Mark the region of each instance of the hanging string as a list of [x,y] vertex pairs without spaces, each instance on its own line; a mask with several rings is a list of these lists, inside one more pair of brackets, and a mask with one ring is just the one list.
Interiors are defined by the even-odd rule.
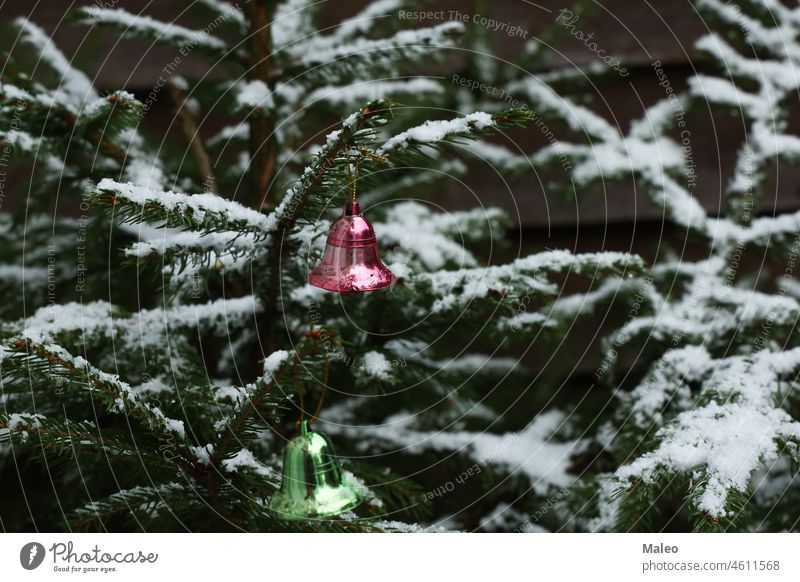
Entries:
[[[348,152],[348,173],[352,178],[350,184],[350,202],[355,203],[356,201],[356,197],[357,183],[361,159],[360,157],[357,157],[355,162],[351,166],[349,151]],[[383,163],[388,159],[375,153],[363,146],[359,145],[357,148],[358,152],[363,156],[369,158],[373,161]]]
[[354,165],[354,169],[352,174],[352,178],[350,186],[350,202],[355,204],[356,200],[356,191],[357,183],[359,168],[359,160],[357,159]]
[[323,386],[319,401],[312,418],[312,422],[318,418],[322,408],[327,392],[328,388],[329,370],[329,363],[327,355],[324,360],[323,381]]
[[[329,360],[325,355],[322,382],[323,387],[315,410],[313,414],[309,415],[309,424],[313,423],[318,418],[323,406],[326,395],[327,394],[330,371]],[[305,419],[305,412],[304,389],[302,387],[298,389],[298,395],[300,414],[298,421],[295,423],[297,428],[300,427]]]

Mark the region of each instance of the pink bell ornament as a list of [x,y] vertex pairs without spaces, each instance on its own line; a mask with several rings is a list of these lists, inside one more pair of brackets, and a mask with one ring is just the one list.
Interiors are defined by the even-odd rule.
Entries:
[[372,226],[368,220],[361,215],[359,203],[352,198],[346,203],[342,216],[332,224],[328,235],[326,248],[321,262],[309,275],[309,283],[316,287],[341,293],[363,292],[376,290],[392,285],[396,279],[394,275],[382,262],[379,255],[377,240]]

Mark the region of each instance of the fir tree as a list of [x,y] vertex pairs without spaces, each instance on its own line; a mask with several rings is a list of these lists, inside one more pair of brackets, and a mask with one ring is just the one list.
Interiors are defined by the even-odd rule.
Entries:
[[[672,527],[703,529],[793,529],[780,507],[798,496],[791,471],[800,435],[793,389],[800,357],[796,343],[797,287],[783,271],[772,282],[729,273],[736,252],[761,252],[782,268],[797,249],[798,216],[752,217],[765,168],[778,156],[795,157],[797,137],[786,134],[785,107],[795,89],[797,14],[776,2],[755,3],[735,18],[721,1],[697,1],[735,32],[745,17],[749,34],[735,46],[758,53],[756,61],[715,35],[698,43],[723,66],[717,77],[697,75],[687,94],[655,104],[624,134],[587,106],[566,97],[576,81],[599,70],[522,74],[542,68],[543,45],[532,40],[514,69],[499,66],[484,53],[488,40],[452,22],[412,30],[392,15],[405,5],[398,0],[378,0],[332,29],[319,30],[314,2],[193,2],[196,30],[115,8],[83,7],[75,12],[76,23],[173,47],[176,57],[149,95],[99,91],[30,21],[16,21],[18,41],[33,50],[5,53],[0,98],[0,140],[15,163],[32,160],[25,203],[2,217],[2,283],[6,289],[0,348],[3,408],[0,417],[4,477],[20,483],[20,494],[1,502],[5,530],[47,529],[175,531],[413,531],[449,520],[454,528],[620,530]],[[581,254],[549,249],[499,265],[490,251],[503,246],[508,218],[496,208],[440,213],[407,197],[428,197],[452,176],[464,176],[477,157],[511,179],[549,171],[564,192],[631,175],[672,221],[708,243],[709,255],[697,263],[662,257],[649,267],[636,255],[608,252]],[[367,500],[354,511],[327,520],[281,521],[268,511],[267,502],[280,485],[282,451],[300,416],[313,417],[343,453],[347,479]],[[708,101],[741,109],[753,130],[729,187],[728,213],[709,217],[684,184],[690,170],[673,133],[677,109]],[[373,221],[387,263],[399,279],[390,290],[343,296],[310,287],[306,277],[323,252],[327,230],[354,186]],[[609,306],[636,315],[608,333],[598,372],[599,407],[564,397],[556,378],[525,369],[510,354],[539,337],[556,347],[576,321]],[[465,41],[481,49],[458,73],[521,97],[526,105],[509,109],[505,100],[446,80],[411,75]],[[150,106],[169,98],[184,142],[169,148],[145,130]],[[558,132],[549,145],[531,153],[515,152],[505,134],[517,126]],[[219,75],[191,80],[179,76],[181,57],[207,58]],[[224,110],[231,121],[216,136],[202,137],[203,118]],[[582,291],[564,296],[564,280],[582,279]],[[63,211],[64,200],[79,211],[77,219]]]

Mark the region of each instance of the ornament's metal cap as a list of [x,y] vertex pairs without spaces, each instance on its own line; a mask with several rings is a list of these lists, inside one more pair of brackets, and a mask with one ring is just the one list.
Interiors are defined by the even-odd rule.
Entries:
[[368,220],[361,215],[360,207],[358,201],[347,201],[342,216],[331,225],[324,254],[320,264],[309,274],[309,283],[314,286],[328,290],[344,293],[371,291],[390,286],[396,279],[394,275],[381,261],[374,229]]

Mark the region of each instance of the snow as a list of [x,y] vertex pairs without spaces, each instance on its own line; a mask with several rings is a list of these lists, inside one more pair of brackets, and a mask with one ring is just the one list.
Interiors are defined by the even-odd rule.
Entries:
[[519,259],[504,265],[420,274],[417,278],[430,284],[431,290],[437,298],[432,307],[434,313],[458,307],[462,307],[477,299],[484,298],[493,293],[504,293],[523,291],[551,295],[557,292],[556,286],[544,277],[546,273],[566,270],[575,274],[594,274],[603,269],[632,269],[642,267],[641,258],[625,253],[609,252],[574,255],[566,250],[555,250],[540,253]]
[[533,76],[526,79],[509,84],[507,90],[511,94],[525,94],[533,100],[532,109],[536,110],[543,108],[562,119],[572,130],[593,140],[598,140],[602,142],[613,142],[621,139],[618,130],[604,119],[587,108],[579,105],[561,96],[545,83]]
[[34,101],[37,99],[30,93],[13,85],[2,83],[0,81],[0,93],[6,102],[19,101]]
[[149,188],[128,183],[121,183],[104,177],[95,188],[99,191],[112,193],[116,197],[142,207],[152,204],[157,204],[171,212],[189,212],[193,218],[198,221],[209,219],[234,223],[242,223],[245,227],[270,233],[276,226],[275,220],[261,213],[246,207],[234,201],[225,199],[211,193],[190,195],[168,191],[164,192]]
[[317,40],[316,47],[328,42],[328,46],[351,38],[356,35],[367,33],[382,19],[390,16],[390,13],[403,6],[403,0],[376,0],[371,2],[357,14],[350,18],[343,20],[340,24],[329,37],[323,37]]
[[[463,266],[477,266],[477,260],[463,245],[454,240],[460,234],[456,217],[446,214],[434,214],[424,206],[415,202],[404,202],[393,207],[387,214],[385,222],[374,223],[374,227],[382,248],[390,248],[396,245],[411,253],[411,255],[429,269],[440,269],[448,265]],[[445,231],[449,228],[456,233],[454,237]],[[449,220],[450,224],[444,224]]]
[[169,330],[178,328],[189,329],[214,329],[222,335],[227,335],[229,328],[247,323],[261,308],[261,302],[251,295],[237,298],[219,299],[201,304],[183,304],[164,309],[144,309],[124,318],[112,304],[105,302],[55,304],[40,308],[30,317],[24,321],[23,334],[31,340],[38,343],[57,341],[60,335],[78,332],[90,336],[118,337],[133,346],[162,346]]
[[271,481],[276,481],[279,477],[275,470],[265,465],[255,457],[253,453],[247,449],[240,449],[233,457],[225,459],[221,463],[224,470],[231,473],[243,470],[248,470]]
[[139,157],[132,157],[125,167],[125,177],[131,184],[153,190],[161,188],[161,184],[165,182],[165,178],[159,162],[154,159],[150,161]]
[[366,372],[369,375],[380,380],[388,380],[391,376],[392,365],[385,355],[376,351],[369,351],[363,354],[363,368]]
[[125,250],[125,254],[132,257],[145,258],[153,254],[164,256],[170,253],[214,253],[214,259],[224,261],[234,251],[238,253],[248,253],[256,250],[257,239],[250,233],[242,234],[236,231],[228,231],[201,233],[190,231],[182,231],[174,234],[163,232],[162,236],[135,243]]
[[211,461],[211,457],[214,451],[214,448],[212,444],[208,444],[201,446],[191,446],[190,449],[200,463],[206,465],[210,465]]
[[378,153],[386,153],[396,149],[403,149],[412,145],[436,143],[449,138],[490,128],[496,125],[490,114],[483,112],[475,112],[460,118],[449,120],[429,120],[421,125],[412,128],[390,138],[379,148]]
[[274,109],[275,105],[274,99],[271,91],[263,81],[259,80],[254,80],[246,82],[240,82],[235,85],[236,100],[239,107],[245,109],[258,109],[267,111]]
[[355,490],[363,501],[372,507],[379,509],[384,507],[384,503],[375,493],[372,488],[366,485],[365,482],[357,477],[352,473],[346,470],[342,470],[342,480],[343,484]]
[[483,141],[472,141],[463,145],[464,148],[478,158],[502,170],[511,171],[528,169],[533,167],[531,161],[524,155],[515,153],[503,146]]
[[27,284],[38,285],[46,284],[48,280],[48,269],[45,267],[38,267],[23,265],[13,265],[5,264],[0,266],[0,280],[5,281],[10,281],[16,283],[26,282]]
[[[304,53],[299,57],[302,64],[309,67],[328,63],[339,59],[358,56],[363,57],[368,54],[385,52],[396,53],[401,50],[409,53],[424,54],[428,53],[433,49],[439,49],[452,46],[451,36],[463,32],[464,26],[459,22],[446,22],[433,27],[400,31],[391,37],[383,39],[369,39],[359,38],[325,47],[317,46],[312,50]],[[377,53],[376,57],[382,56]]]
[[284,364],[289,360],[291,353],[286,350],[277,350],[266,357],[264,361],[263,368],[265,377],[274,379],[277,373]]
[[[275,46],[282,47],[295,57],[323,50],[328,50],[333,47],[350,42],[353,38],[369,33],[375,24],[403,5],[402,0],[377,0],[371,2],[361,11],[352,17],[344,20],[329,35],[315,34],[309,36],[307,32],[302,36],[294,31],[300,30],[300,26],[293,23],[287,28],[287,33],[280,32]],[[285,14],[287,18],[293,18],[297,21],[301,20],[302,14],[297,13],[292,16],[289,10],[290,5],[299,4],[298,0],[288,0],[280,11]],[[300,40],[293,44],[289,44],[293,40]]]
[[494,531],[507,532],[512,531],[524,525],[532,526],[532,531],[540,531],[544,529],[529,523],[529,519],[527,515],[520,512],[507,503],[501,502],[487,515],[481,518],[479,526],[481,530],[489,532],[496,532]]
[[[663,305],[657,312],[651,315],[641,315],[624,324],[612,338],[614,347],[618,350],[646,334],[659,343],[672,341],[676,338],[702,342],[707,346],[726,347],[731,333],[738,330],[757,329],[767,322],[772,326],[793,326],[800,314],[800,303],[792,297],[767,294],[752,290],[740,289],[726,284],[725,275],[726,263],[711,259],[696,264],[692,279],[680,299]],[[613,360],[609,353],[608,358]]]
[[146,16],[132,14],[120,8],[105,8],[97,6],[87,6],[82,8],[82,22],[90,25],[96,23],[112,24],[121,27],[127,32],[135,32],[154,36],[161,42],[172,42],[189,46],[197,46],[217,50],[227,50],[227,46],[224,41],[203,31],[193,30],[175,24],[162,22]]
[[33,46],[40,58],[59,75],[59,84],[56,93],[62,93],[70,103],[79,109],[86,103],[98,99],[99,95],[86,75],[73,67],[63,54],[53,43],[48,35],[37,25],[25,18],[19,17],[14,22],[21,29],[24,41]]
[[[732,491],[746,492],[751,479],[762,466],[776,460],[781,453],[778,443],[800,439],[800,424],[776,404],[780,388],[779,379],[786,376],[794,377],[800,369],[800,348],[778,353],[760,352],[750,357],[735,356],[712,362],[704,348],[686,349],[670,356],[678,358],[690,354],[692,365],[684,371],[689,379],[703,377],[703,385],[720,395],[706,404],[680,412],[673,421],[659,430],[656,436],[659,444],[655,450],[641,456],[615,473],[620,480],[640,479],[647,483],[652,481],[660,471],[681,472],[704,478],[695,485],[699,491],[696,502],[697,508],[713,518],[728,516],[728,498]],[[651,395],[649,407],[662,405],[663,397],[653,400]],[[639,410],[648,410],[647,402]]]
[[388,450],[394,447],[411,455],[425,451],[443,452],[454,451],[466,456],[480,465],[494,465],[515,473],[519,472],[530,479],[533,490],[538,494],[546,494],[553,487],[563,488],[573,483],[575,477],[569,473],[570,457],[584,449],[586,443],[580,440],[560,442],[552,437],[564,421],[564,415],[560,412],[552,410],[538,416],[524,429],[518,433],[500,434],[485,432],[453,431],[422,431],[413,429],[414,416],[407,413],[398,413],[387,419],[380,426],[357,426],[326,422],[325,416],[319,420],[327,434],[343,434],[360,444],[361,449],[374,453],[375,447]]
[[226,146],[229,142],[237,140],[247,140],[249,137],[249,125],[246,123],[238,123],[240,124],[225,127],[214,136],[208,139],[206,143],[211,146],[224,142]]
[[435,80],[422,77],[401,80],[366,80],[342,86],[324,86],[313,90],[303,100],[308,104],[314,104],[320,100],[332,105],[346,105],[355,102],[359,104],[393,96],[404,95],[423,95],[440,94],[444,91],[441,83]]
[[317,12],[318,5],[312,0],[283,0],[278,4],[273,17],[273,24],[270,29],[274,47],[279,50],[291,49],[290,46],[311,36],[315,31],[313,19]]
[[131,410],[139,411],[151,429],[160,429],[174,435],[185,441],[186,435],[183,421],[167,417],[159,408],[143,400],[140,395],[135,392],[129,384],[120,379],[118,375],[107,373],[95,367],[84,358],[80,356],[74,356],[62,347],[54,343],[48,343],[43,335],[40,335],[40,341],[36,342],[37,348],[45,353],[51,362],[73,372],[79,371],[84,373],[87,390],[97,390],[101,386],[103,391],[115,394],[114,400],[115,406],[113,410],[118,413],[125,413]]
[[520,365],[517,359],[477,353],[470,353],[443,360],[434,359],[427,356],[432,347],[424,342],[413,342],[409,340],[390,340],[385,345],[385,349],[393,353],[401,359],[432,368],[443,373],[466,374],[472,375],[477,373],[506,374],[520,369]]

